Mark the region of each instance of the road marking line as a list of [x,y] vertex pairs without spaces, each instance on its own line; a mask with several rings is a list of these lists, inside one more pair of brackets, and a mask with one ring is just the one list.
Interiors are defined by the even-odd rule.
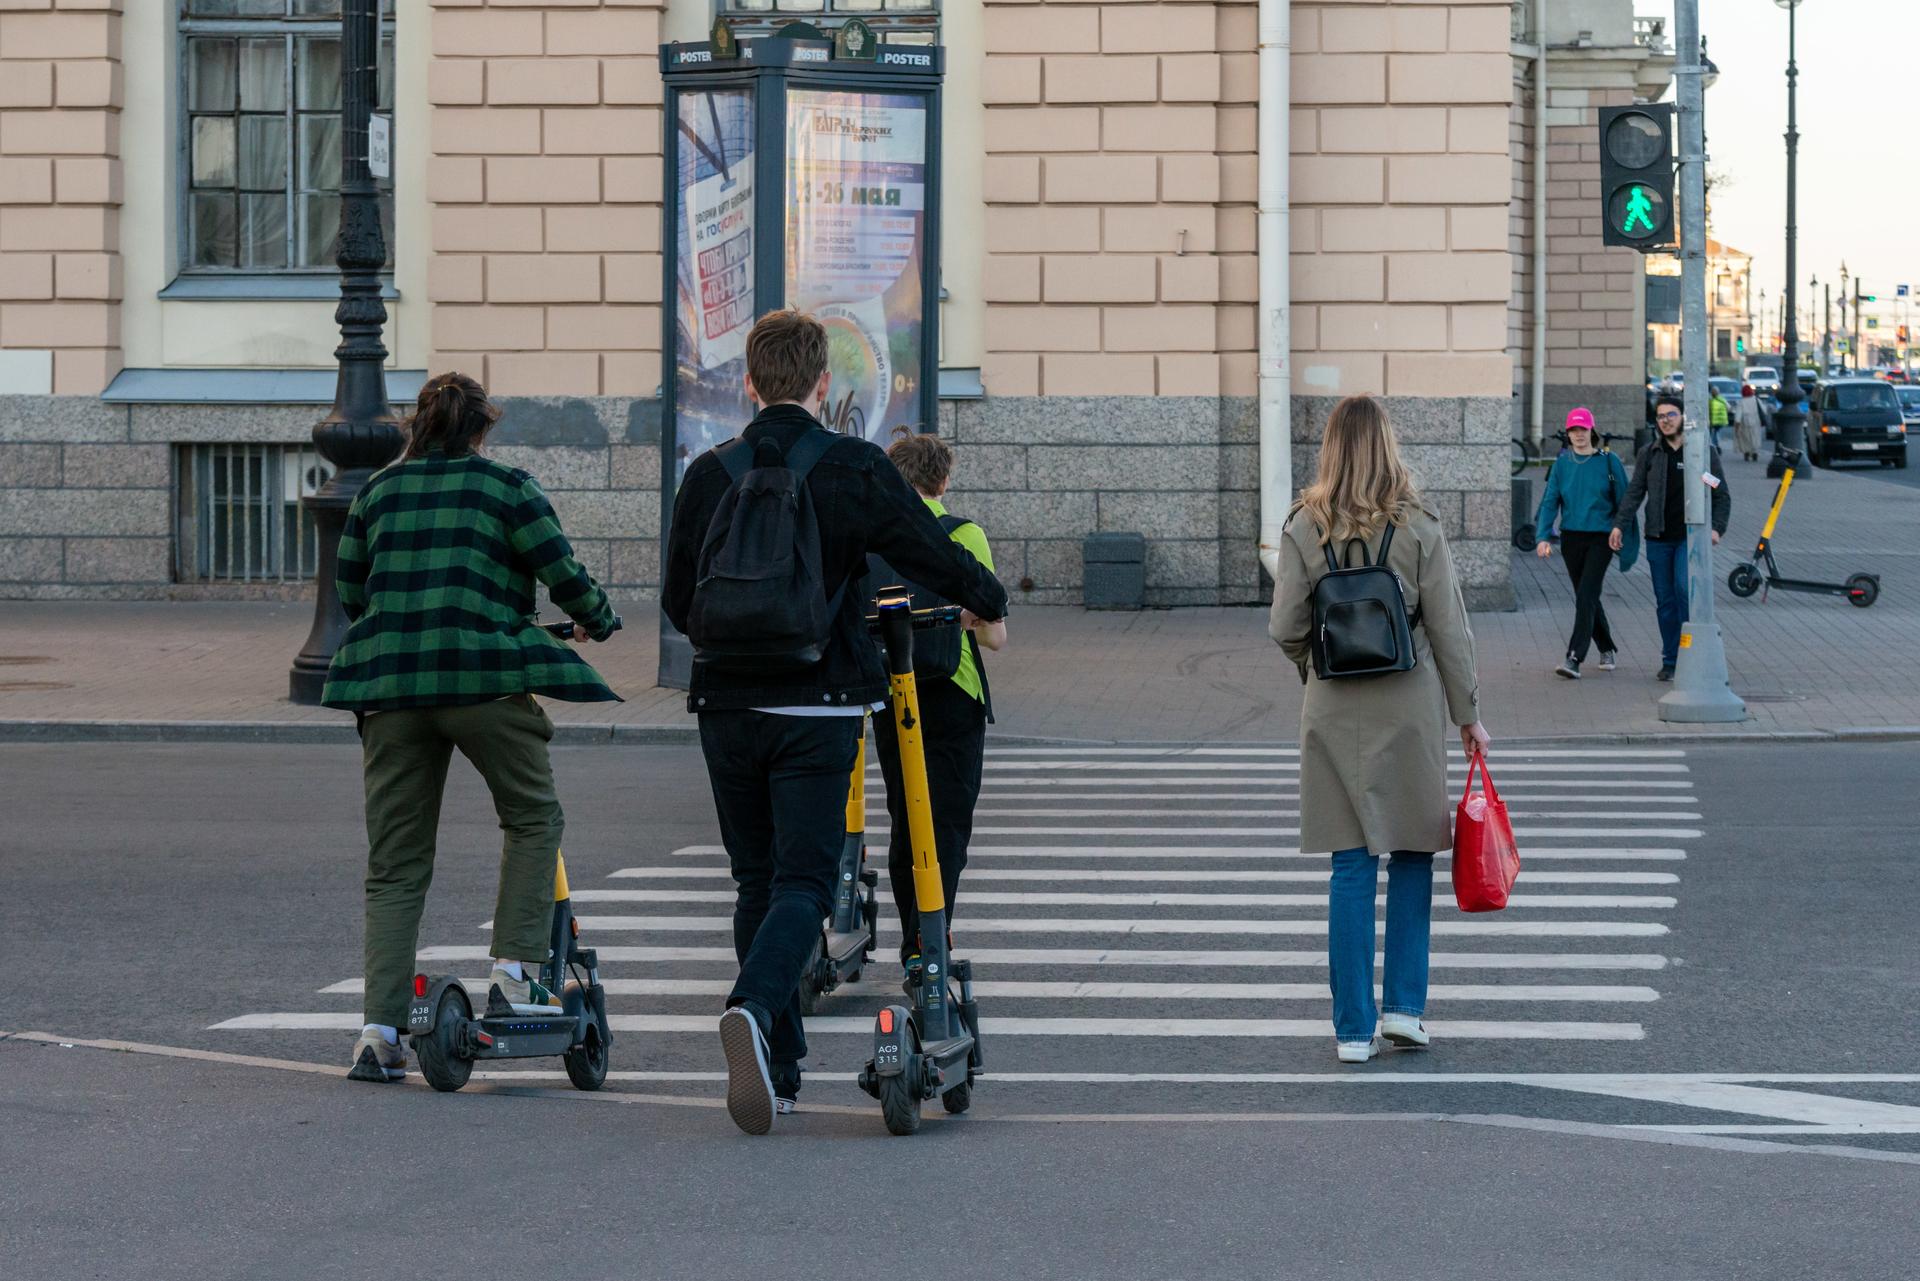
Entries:
[[[1304,859],[1326,863],[1330,856],[1324,852],[1306,852],[1293,847],[1211,846],[1106,846],[1098,845],[1032,846],[970,845],[969,858],[992,857],[1113,859],[1140,858],[1244,860],[1261,859]],[[1685,849],[1650,847],[1583,847],[1527,848],[1525,860],[1585,860],[1686,861]],[[723,845],[691,845],[671,850],[672,857],[726,857]],[[1448,851],[1436,853],[1436,865],[1444,864],[1451,856]]]
[[1579,1085],[1562,1085],[1558,1088],[1608,1096],[1815,1125],[1920,1125],[1920,1107],[1720,1081],[1665,1081],[1637,1076],[1594,1077]]
[[[1081,881],[1148,882],[1165,880],[1171,882],[1324,883],[1329,876],[1326,870],[1242,869],[1189,869],[1173,868],[970,868],[965,874],[967,881],[1029,881],[1066,882]],[[1568,884],[1663,885],[1679,883],[1677,874],[1663,872],[1566,872],[1540,871],[1524,869],[1521,877],[1528,884]],[[609,874],[609,879],[675,880],[690,879],[731,879],[730,870],[723,866],[678,866],[623,868]],[[1383,867],[1380,880],[1387,876]]]
[[[1257,762],[1205,762],[1160,760],[1148,762],[1072,759],[1042,765],[1027,761],[996,759],[990,756],[983,764],[986,770],[1044,770],[1066,773],[1164,770],[1178,772],[1213,773],[1238,771],[1252,773],[1298,773],[1301,767],[1297,761],[1265,763]],[[1589,764],[1545,764],[1503,759],[1499,762],[1504,773],[1513,774],[1531,773],[1584,775],[1593,772]],[[1691,772],[1685,764],[1636,763],[1610,764],[1606,770],[1612,774],[1683,774]],[[1465,775],[1467,766],[1462,758],[1454,757],[1449,762],[1449,771]],[[869,774],[880,775],[880,767],[876,763],[868,768]]]
[[[1010,836],[1157,836],[1298,836],[1299,827],[1247,826],[1235,827],[1172,826],[1168,827],[992,826],[974,826],[975,835]],[[1657,838],[1673,840],[1698,840],[1705,834],[1700,829],[1673,827],[1622,828],[1618,827],[1553,827],[1515,826],[1515,837],[1546,839],[1573,838]],[[890,835],[890,827],[869,825],[868,836]]]
[[[1213,778],[1178,778],[1157,780],[1063,777],[1057,778],[1037,777],[1030,779],[994,778],[986,781],[982,790],[989,793],[995,789],[1076,787],[1114,789],[1135,787],[1147,783],[1188,789],[1195,795],[1217,795],[1192,789],[1219,788],[1258,782],[1264,786],[1260,796],[1299,794],[1298,781],[1261,778],[1240,780]],[[1692,780],[1645,779],[1603,780],[1532,779],[1515,781],[1502,788],[1503,793],[1533,788],[1578,786],[1581,792],[1666,789],[1684,791],[1694,787]]]
[[[1278,804],[1299,801],[1300,794],[1297,788],[1239,792],[1203,792],[1187,790],[1144,793],[1128,786],[1123,791],[1111,792],[1094,791],[1026,793],[1004,788],[983,789],[982,800],[997,802],[1031,802],[1119,800],[1138,801],[1218,801]],[[1620,796],[1609,794],[1533,793],[1518,785],[1501,788],[1503,798],[1532,804],[1584,802],[1589,803],[1613,803],[1621,807],[1698,805],[1698,798],[1692,795]]]
[[[1232,950],[965,948],[965,955],[981,965],[1014,966],[1079,966],[1327,969],[1326,951]],[[1430,965],[1434,969],[1659,970],[1668,967],[1665,956],[1645,953],[1581,953],[1431,952]],[[602,965],[644,962],[717,962],[737,970],[737,958],[732,946],[697,947],[601,945],[596,950]],[[419,961],[480,961],[491,957],[487,945],[438,945],[418,950]],[[1384,957],[1376,953],[1376,968],[1384,964]]]
[[[1167,934],[1274,935],[1325,935],[1325,921],[1293,920],[1209,920],[1058,918],[966,918],[961,926],[962,933],[1083,933],[1137,935]],[[1432,922],[1433,935],[1494,937],[1663,937],[1670,933],[1668,926],[1657,923],[1595,921],[1519,921],[1475,918]],[[709,932],[732,934],[732,917],[648,916],[620,916],[578,917],[581,929],[632,932]],[[899,925],[883,913],[880,932],[883,937],[899,934]],[[1384,922],[1376,922],[1376,933],[1384,933]],[[477,928],[491,930],[490,920]]]
[[[1019,891],[969,891],[966,901],[977,906],[1210,907],[1307,907],[1327,905],[1328,894],[1244,893]],[[1677,905],[1672,896],[1563,894],[1535,895],[1520,893],[1509,896],[1509,909],[1631,910],[1670,909]],[[571,897],[575,903],[733,903],[737,897],[734,890],[677,889],[640,890],[574,890]],[[1436,906],[1452,907],[1456,900],[1451,892],[1434,895]],[[1385,894],[1377,894],[1375,902],[1385,902]]]
[[[1243,809],[1162,808],[1136,809],[1123,807],[1097,808],[1009,808],[991,807],[975,809],[976,816],[1073,818],[1110,817],[1121,818],[1154,817],[1253,818],[1300,817],[1300,809],[1267,807]],[[1702,820],[1702,813],[1665,811],[1650,815],[1636,815],[1616,809],[1600,810],[1547,810],[1533,811],[1509,808],[1510,818],[1549,819],[1591,819]],[[888,811],[883,807],[868,809],[868,818],[888,818]]]
[[[1153,1019],[983,1016],[981,1036],[1070,1036],[1163,1039],[1223,1038],[1246,1039],[1331,1038],[1331,1023],[1324,1019]],[[1543,1040],[1638,1041],[1646,1035],[1640,1024],[1573,1021],[1427,1021],[1434,1036],[1479,1040]],[[213,1025],[207,1030],[356,1030],[363,1025],[360,1012],[266,1012],[243,1015]],[[712,1034],[716,1020],[712,1014],[613,1014],[608,1017],[614,1032],[683,1033]],[[872,1036],[874,1019],[856,1016],[815,1016],[805,1020],[808,1034]]]
[[[1174,758],[1190,756],[1298,757],[1301,749],[1294,747],[1235,746],[1222,745],[1190,747],[1112,746],[1062,747],[994,747],[987,753],[991,759],[1021,756],[1074,758],[1106,756],[1145,756]],[[1628,748],[1602,749],[1514,749],[1500,753],[1503,759],[1509,755],[1517,759],[1622,759],[1634,761],[1683,758],[1688,754],[1681,749]],[[1453,750],[1447,754],[1454,761],[1464,761],[1464,754]]]
[[[973,983],[977,997],[995,999],[1152,1000],[1328,1001],[1326,983],[1218,983],[980,980]],[[1435,984],[1428,988],[1429,999],[1442,1001],[1647,1003],[1660,999],[1651,987],[1620,985]],[[603,978],[602,985],[611,997],[726,996],[734,983],[725,977],[710,979],[647,979]],[[352,978],[318,989],[322,995],[363,995],[364,979]],[[460,980],[471,993],[483,990],[487,981],[478,977]],[[856,985],[840,990],[854,995],[886,993]]]

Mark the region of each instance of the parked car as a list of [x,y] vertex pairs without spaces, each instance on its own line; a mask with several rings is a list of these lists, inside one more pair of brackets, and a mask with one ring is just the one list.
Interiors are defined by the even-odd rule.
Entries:
[[1907,426],[1896,388],[1873,378],[1852,378],[1823,383],[1814,399],[1808,429],[1808,454],[1815,466],[1831,467],[1838,461],[1871,461],[1904,469],[1907,464]]

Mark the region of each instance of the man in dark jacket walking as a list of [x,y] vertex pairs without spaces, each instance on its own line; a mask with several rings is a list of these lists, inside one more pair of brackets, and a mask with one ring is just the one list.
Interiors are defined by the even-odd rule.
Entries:
[[[1685,519],[1684,409],[1678,395],[1662,395],[1656,403],[1657,438],[1640,452],[1626,493],[1614,515],[1609,544],[1616,553],[1623,544],[1623,530],[1645,501],[1645,554],[1654,588],[1662,649],[1658,681],[1673,679],[1682,627],[1688,618],[1687,529]],[[1711,539],[1716,546],[1728,525],[1731,503],[1730,488],[1723,476],[1720,452],[1710,445],[1708,471],[1719,483],[1711,489]]]
[[[833,616],[823,657],[812,666],[782,669],[725,667],[695,657],[687,707],[696,714],[723,841],[737,887],[734,934],[741,970],[719,1025],[729,1076],[728,1112],[747,1133],[768,1133],[775,1115],[792,1107],[806,1050],[797,987],[831,906],[832,882],[845,831],[845,807],[866,713],[883,708],[889,685],[877,647],[868,635],[858,586],[870,550],[908,577],[990,621],[1005,617],[1008,595],[995,577],[954,544],[882,450],[864,439],[836,435],[803,480],[818,524],[823,586]],[[763,315],[746,339],[747,391],[760,412],[741,434],[758,467],[775,466],[809,433],[823,430],[816,417],[829,391],[827,337],[819,321],[799,311]],[[701,546],[731,481],[724,463],[710,450],[691,463],[677,497],[665,558],[663,609],[675,626],[686,632],[693,605]]]

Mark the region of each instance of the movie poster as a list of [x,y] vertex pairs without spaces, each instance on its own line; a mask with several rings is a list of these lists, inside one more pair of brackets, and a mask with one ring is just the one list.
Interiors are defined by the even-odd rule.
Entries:
[[678,188],[683,207],[678,218],[675,401],[676,480],[699,453],[738,434],[754,413],[743,388],[745,340],[755,318],[753,277],[754,189],[753,105],[751,91],[727,89],[684,93],[678,96]]
[[925,239],[927,100],[919,95],[792,89],[788,93],[787,148],[786,305],[813,312],[828,328],[831,389],[825,419],[827,426],[884,444],[896,426],[920,427],[923,326],[922,266]]

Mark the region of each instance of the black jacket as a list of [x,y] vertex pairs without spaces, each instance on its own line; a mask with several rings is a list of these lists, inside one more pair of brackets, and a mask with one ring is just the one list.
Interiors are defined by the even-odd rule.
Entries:
[[[712,671],[695,659],[687,706],[693,712],[765,707],[861,706],[885,700],[889,690],[883,659],[863,620],[868,603],[856,594],[869,551],[877,553],[902,574],[991,621],[1006,615],[1008,594],[996,578],[947,536],[927,507],[879,447],[861,438],[848,436],[833,442],[806,479],[821,537],[824,587],[830,598],[847,583],[824,658],[811,668],[760,674]],[[692,462],[677,495],[665,558],[662,608],[676,628],[686,631],[695,585],[697,556],[716,508],[730,482],[723,464],[709,450]],[[741,434],[750,446],[770,437],[784,454],[806,430],[819,425],[804,408],[788,404],[765,408]]]
[[[1638,455],[1627,491],[1613,517],[1614,528],[1624,528],[1644,500],[1646,509],[1643,533],[1646,540],[1660,540],[1664,534],[1667,466],[1654,466],[1656,451],[1668,448],[1663,440],[1657,437]],[[1724,534],[1728,526],[1731,502],[1730,485],[1723,474],[1721,454],[1717,448],[1709,446],[1708,471],[1720,480],[1720,484],[1710,491],[1710,524],[1715,532]]]

